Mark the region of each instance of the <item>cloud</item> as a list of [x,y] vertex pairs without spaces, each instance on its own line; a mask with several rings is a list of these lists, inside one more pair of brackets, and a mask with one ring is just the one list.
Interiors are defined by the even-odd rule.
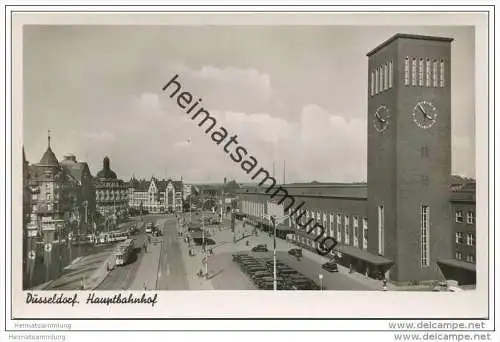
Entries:
[[115,141],[115,135],[112,133],[108,131],[104,131],[100,132],[90,132],[84,133],[84,137],[87,139],[97,143],[106,142],[111,142]]
[[212,66],[204,66],[198,69],[195,69],[184,66],[180,66],[176,71],[179,75],[179,79],[186,88],[195,96],[201,97],[207,105],[212,108],[218,108],[226,111],[236,111],[257,112],[263,110],[269,102],[273,93],[270,75],[255,69],[244,69],[233,67],[219,68]]

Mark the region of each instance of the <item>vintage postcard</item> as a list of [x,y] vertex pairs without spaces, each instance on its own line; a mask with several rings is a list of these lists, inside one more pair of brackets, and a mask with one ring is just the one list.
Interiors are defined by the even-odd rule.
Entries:
[[488,15],[479,13],[322,13],[135,13],[12,13],[12,208],[11,253],[12,319],[170,318],[453,318],[486,319],[489,314],[489,279],[488,158]]

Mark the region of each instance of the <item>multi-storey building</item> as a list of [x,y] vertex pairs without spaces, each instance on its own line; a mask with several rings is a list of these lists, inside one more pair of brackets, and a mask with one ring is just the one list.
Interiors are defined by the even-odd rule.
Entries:
[[[452,208],[458,206],[457,193],[451,196],[451,101],[450,52],[452,39],[446,38],[398,34],[368,53],[368,184],[293,184],[282,186],[295,200],[295,205],[304,200],[302,221],[312,219],[324,226],[327,235],[335,238],[339,242],[334,251],[340,258],[340,263],[371,276],[384,275],[393,281],[418,281],[443,279],[443,264],[457,272],[470,271],[472,263],[449,262],[459,257],[473,259],[471,251],[458,248],[454,244]],[[269,196],[265,185],[258,189],[242,189],[238,191],[240,209],[256,221],[265,213]],[[305,233],[293,218],[286,223],[295,230],[293,241],[313,251],[317,246],[316,237]],[[295,209],[281,191],[275,199],[283,198],[284,212]],[[475,282],[475,272],[469,272],[460,282],[466,283]],[[475,200],[466,205],[475,207]],[[470,211],[464,209],[463,215]],[[473,243],[473,234],[469,241]]]
[[463,284],[471,284],[475,278],[476,266],[475,268],[476,258],[476,191],[474,182],[470,182],[456,186],[452,190],[451,199],[453,235],[449,237],[454,248],[452,258],[445,260],[440,260],[439,263],[443,272],[447,278],[456,280]]
[[96,209],[104,218],[112,218],[115,222],[120,218],[128,215],[128,195],[126,183],[118,178],[115,172],[110,169],[110,159],[106,156],[103,160],[103,167],[96,175],[93,181],[96,197]]
[[72,223],[78,230],[78,232],[84,233],[88,233],[92,226],[92,219],[94,216],[96,208],[96,204],[95,200],[96,196],[92,176],[90,170],[86,162],[78,162],[75,156],[70,154],[63,157],[64,158],[60,163],[61,167],[69,174],[70,174],[77,183],[77,211]]
[[182,181],[169,180],[160,180],[152,177],[150,181],[142,180],[138,180],[134,177],[127,183],[129,200],[129,207],[140,211],[143,210],[150,213],[177,212],[182,212],[184,186]]
[[[52,150],[50,144],[50,135],[48,141],[48,147],[38,164],[33,164],[28,167],[29,171],[29,182],[31,194],[30,227],[37,228],[39,232],[55,229],[53,223],[57,221],[59,227],[68,228],[68,223],[79,217],[79,209],[78,196],[79,186],[77,181],[59,162]],[[52,238],[62,232],[58,230]]]

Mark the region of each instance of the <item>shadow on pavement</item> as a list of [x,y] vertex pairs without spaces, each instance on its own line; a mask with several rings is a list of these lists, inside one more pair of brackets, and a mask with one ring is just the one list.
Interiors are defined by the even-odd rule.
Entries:
[[224,269],[220,269],[220,270],[214,273],[209,275],[207,278],[209,280],[214,278],[220,274],[224,271]]

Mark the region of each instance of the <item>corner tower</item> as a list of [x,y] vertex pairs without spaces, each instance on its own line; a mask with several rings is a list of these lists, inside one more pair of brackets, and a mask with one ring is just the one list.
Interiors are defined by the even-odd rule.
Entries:
[[452,38],[397,34],[367,54],[368,60],[368,218],[369,225],[368,246],[369,252],[386,256],[395,262],[389,273],[389,278],[398,281],[442,279],[437,260],[452,257],[449,189],[451,169],[451,86],[450,64]]

